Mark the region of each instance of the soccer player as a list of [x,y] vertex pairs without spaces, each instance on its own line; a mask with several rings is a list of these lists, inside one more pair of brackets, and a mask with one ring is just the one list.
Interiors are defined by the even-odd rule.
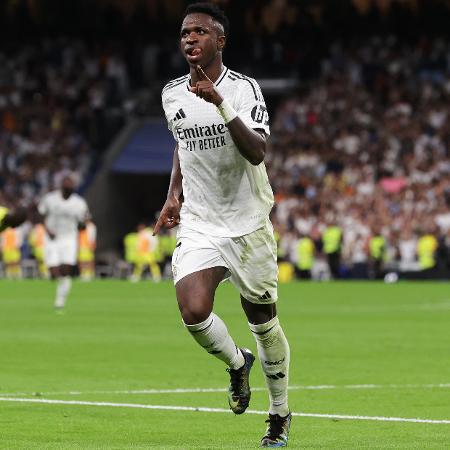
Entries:
[[36,223],[33,227],[29,235],[29,242],[32,249],[32,252],[38,265],[39,275],[40,273],[41,278],[48,278],[48,270],[45,264],[45,239],[46,233],[44,225],[41,223]]
[[139,223],[137,229],[137,239],[136,243],[137,247],[137,255],[135,268],[131,277],[130,280],[134,282],[140,281],[146,266],[148,266],[154,282],[158,282],[161,281],[161,273],[159,265],[157,264],[158,244],[158,238],[153,235],[153,229],[149,227],[144,223]]
[[95,255],[97,232],[97,228],[92,220],[88,220],[85,227],[79,231],[78,242],[78,257],[80,278],[84,281],[90,281],[94,279],[95,275]]
[[269,132],[268,115],[261,91],[255,80],[227,68],[221,63],[228,29],[228,20],[222,11],[212,4],[197,3],[189,6],[185,13],[180,35],[180,48],[190,67],[190,73],[168,83],[162,91],[162,101],[169,128],[176,141],[168,196],[155,227],[154,234],[162,227],[172,228],[179,223],[176,248],[172,260],[177,299],[184,324],[195,340],[208,352],[226,363],[230,375],[229,404],[232,411],[239,415],[248,408],[250,397],[249,374],[255,358],[250,350],[237,347],[222,320],[212,312],[216,287],[227,277],[240,291],[241,303],[256,341],[259,356],[269,391],[270,404],[267,430],[261,441],[261,447],[281,447],[287,445],[291,418],[287,395],[289,359],[289,346],[278,319],[276,310],[277,290],[277,270],[276,245],[269,213],[273,205],[273,196],[263,161]]
[[65,306],[66,300],[71,288],[71,280],[72,268],[77,262],[78,230],[84,228],[89,215],[87,204],[84,199],[75,193],[75,182],[71,176],[65,176],[62,180],[61,189],[47,193],[41,200],[38,206],[38,210],[41,215],[46,230],[45,245],[45,261],[52,278],[58,280],[54,307],[57,312],[61,312]]
[[9,227],[0,234],[0,249],[5,267],[5,273],[7,278],[12,279],[22,279],[21,259],[22,257],[21,252],[21,248],[23,241],[23,237],[18,228]]

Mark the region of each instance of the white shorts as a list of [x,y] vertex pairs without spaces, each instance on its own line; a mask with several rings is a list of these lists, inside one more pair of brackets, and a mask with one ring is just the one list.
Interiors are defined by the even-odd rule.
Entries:
[[56,267],[62,265],[75,265],[77,261],[77,236],[73,237],[64,237],[52,239],[46,238],[44,250],[44,260],[47,267]]
[[276,302],[277,298],[277,291],[278,273],[276,244],[273,233],[272,223],[268,220],[265,226],[249,234],[234,238],[228,238],[215,237],[203,234],[197,231],[180,226],[177,236],[177,245],[172,257],[172,267],[174,278],[174,284],[189,274],[209,268],[221,266],[227,268],[229,273],[225,276],[239,289],[241,295],[247,300],[253,303],[268,304]]

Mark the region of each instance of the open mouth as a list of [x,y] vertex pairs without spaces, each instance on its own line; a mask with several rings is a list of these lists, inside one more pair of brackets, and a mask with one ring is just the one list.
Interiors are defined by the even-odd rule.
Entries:
[[199,59],[200,55],[201,55],[202,51],[200,48],[196,47],[191,47],[193,48],[187,48],[185,52],[189,60],[195,60]]

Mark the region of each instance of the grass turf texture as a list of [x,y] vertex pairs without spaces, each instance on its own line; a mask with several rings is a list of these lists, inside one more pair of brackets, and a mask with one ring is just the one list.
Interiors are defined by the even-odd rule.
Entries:
[[[226,392],[151,394],[112,393],[127,390],[191,388],[226,388],[229,382],[223,364],[199,348],[182,326],[171,283],[166,282],[156,285],[146,282],[135,284],[119,281],[74,282],[65,315],[55,315],[52,308],[55,285],[46,281],[0,282],[0,397],[16,392],[15,397],[26,398],[227,408]],[[280,286],[279,316],[291,346],[291,385],[335,385],[332,389],[302,389],[290,391],[290,406],[294,412],[450,420],[450,387],[430,387],[426,384],[450,383],[450,291],[448,283],[400,283],[393,285],[377,283],[293,283]],[[0,449],[239,449],[256,448],[265,429],[264,416],[258,415],[134,409],[122,407],[0,402]],[[442,449],[449,447],[450,425],[293,417],[289,448],[316,449]],[[232,285],[224,284],[218,291],[215,310],[225,321],[238,344],[257,350],[240,308],[238,296]],[[267,410],[267,392],[257,391],[252,395],[251,410]],[[264,379],[259,365],[255,363],[251,381],[253,387],[264,387]],[[377,384],[376,388],[344,388],[356,384]]]

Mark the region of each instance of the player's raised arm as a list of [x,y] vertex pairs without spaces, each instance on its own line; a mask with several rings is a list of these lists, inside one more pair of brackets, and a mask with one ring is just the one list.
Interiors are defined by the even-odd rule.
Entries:
[[16,227],[21,225],[27,218],[27,212],[24,208],[18,207],[12,211],[0,206],[0,232],[9,227]]
[[166,201],[162,209],[157,222],[154,228],[153,235],[157,234],[162,226],[169,229],[175,227],[180,221],[180,213],[181,205],[180,198],[182,191],[182,177],[180,164],[178,154],[178,145],[176,145],[173,158],[173,165],[171,173],[169,189]]
[[238,114],[226,99],[223,98],[215,87],[214,84],[204,71],[201,66],[197,66],[196,70],[198,80],[195,85],[191,87],[191,92],[208,102],[215,104],[220,114],[223,118],[227,126],[233,140],[242,156],[248,160],[252,165],[259,165],[264,159],[266,148],[266,136],[263,130],[257,131],[249,127],[239,118]]

